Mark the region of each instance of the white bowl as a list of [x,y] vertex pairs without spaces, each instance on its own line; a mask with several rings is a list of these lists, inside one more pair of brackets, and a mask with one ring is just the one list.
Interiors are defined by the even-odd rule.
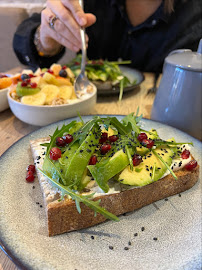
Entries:
[[0,89],[0,112],[1,112],[9,108],[8,99],[7,100],[7,95],[9,88],[4,88],[6,89]]
[[11,98],[9,90],[7,95],[10,108],[15,116],[22,121],[29,124],[39,126],[43,126],[68,118],[78,115],[78,111],[81,115],[88,114],[92,108],[96,104],[97,92],[97,88],[93,85],[94,89],[93,94],[84,99],[80,100],[76,103],[60,105],[51,105],[35,106],[23,104]]

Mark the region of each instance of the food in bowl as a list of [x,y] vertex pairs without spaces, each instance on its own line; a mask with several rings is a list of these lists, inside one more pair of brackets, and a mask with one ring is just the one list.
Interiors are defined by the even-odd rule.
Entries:
[[42,69],[38,68],[34,73],[32,70],[25,70],[21,73],[16,75],[11,86],[10,93],[10,97],[16,101],[22,103],[22,104],[39,106],[46,105],[59,105],[70,104],[78,102],[80,98],[83,99],[88,97],[88,95],[92,94],[94,90],[93,88],[87,90],[87,92],[82,96],[78,98],[75,93],[73,84],[75,78],[73,73],[69,67],[63,66],[59,64],[54,64],[48,69]]
[[12,84],[12,80],[8,75],[0,73],[0,90],[7,88]]

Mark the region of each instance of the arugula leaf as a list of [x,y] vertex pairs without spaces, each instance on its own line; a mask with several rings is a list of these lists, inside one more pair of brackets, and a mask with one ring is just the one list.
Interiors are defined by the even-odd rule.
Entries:
[[119,221],[118,217],[113,214],[109,212],[105,209],[103,207],[99,206],[99,201],[93,201],[88,199],[88,197],[80,195],[74,192],[72,189],[57,182],[46,174],[40,169],[38,168],[39,171],[45,176],[56,186],[61,190],[63,191],[63,193],[68,195],[71,196],[72,200],[74,200],[75,201],[78,212],[81,213],[80,203],[82,202],[83,203],[93,210],[94,210],[96,214],[97,212],[103,215],[105,218],[110,219],[114,221]]
[[140,133],[140,129],[137,124],[136,120],[136,116],[134,116],[134,112],[131,113],[123,118],[122,121],[125,125],[128,125],[130,123],[132,127],[132,130],[136,132],[138,134]]

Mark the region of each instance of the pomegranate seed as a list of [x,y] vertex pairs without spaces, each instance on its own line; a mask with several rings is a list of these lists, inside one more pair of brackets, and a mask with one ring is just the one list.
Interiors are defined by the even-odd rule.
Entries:
[[191,171],[195,168],[197,167],[197,161],[196,160],[192,160],[187,164],[185,166],[186,170]]
[[101,134],[101,138],[99,139],[99,143],[103,143],[107,141],[108,137],[108,133],[104,132]]
[[56,140],[56,145],[59,147],[64,147],[66,144],[65,140],[61,137],[57,137]]
[[68,67],[64,66],[62,68],[63,70],[67,68]]
[[26,82],[28,85],[31,81],[30,77],[29,79],[25,79],[24,82]]
[[80,63],[79,62],[75,62],[74,65],[80,65]]
[[0,73],[0,78],[5,78],[9,76],[2,74],[1,75]]
[[102,145],[100,149],[101,150],[101,154],[105,154],[111,149],[111,145],[107,144],[103,145]]
[[148,138],[146,133],[140,133],[137,138],[138,140],[138,141],[142,142],[143,140]]
[[30,83],[31,88],[36,88],[37,87],[37,83],[33,82],[34,83]]
[[181,154],[182,159],[188,159],[190,155],[190,151],[185,149]]
[[21,84],[22,87],[26,87],[27,86],[27,82],[23,81]]
[[35,177],[32,171],[28,171],[26,177],[26,181],[29,182],[33,182]]
[[133,165],[135,166],[139,165],[142,161],[142,156],[137,154],[136,153],[133,157]]
[[118,140],[120,138],[116,135],[111,135],[113,136],[109,136],[109,140],[110,142],[114,142]]
[[54,73],[52,70],[48,69],[47,72],[51,74],[55,74]]
[[143,139],[142,141],[142,145],[150,149],[153,147],[154,143],[154,141],[150,139]]
[[91,165],[95,165],[97,162],[97,157],[98,156],[95,155],[91,156],[91,157],[88,164]]
[[73,136],[70,134],[68,134],[62,137],[64,141],[68,144],[72,142],[73,140]]
[[35,165],[30,165],[27,167],[27,171],[31,171],[31,172],[35,173]]
[[54,160],[58,160],[61,156],[61,150],[59,148],[55,147],[53,147],[50,151],[50,159]]

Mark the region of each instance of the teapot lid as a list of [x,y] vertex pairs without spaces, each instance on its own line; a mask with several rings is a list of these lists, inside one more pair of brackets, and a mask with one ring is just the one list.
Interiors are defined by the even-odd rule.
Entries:
[[173,51],[166,57],[165,61],[170,64],[176,66],[180,67],[180,68],[189,70],[194,71],[202,71],[202,38],[199,43],[198,49],[197,52],[192,52],[191,50],[187,49],[181,49]]

